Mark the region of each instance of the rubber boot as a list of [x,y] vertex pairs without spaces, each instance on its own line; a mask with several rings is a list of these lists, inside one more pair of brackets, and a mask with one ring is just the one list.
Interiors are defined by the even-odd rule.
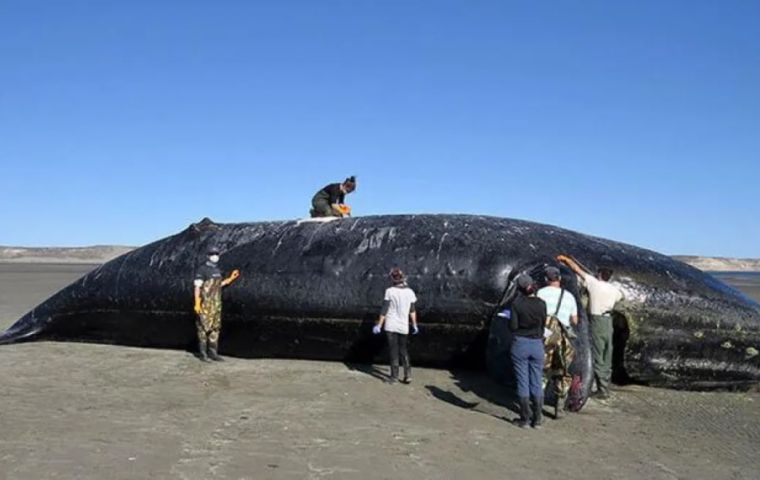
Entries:
[[211,360],[218,361],[224,361],[224,360],[218,353],[218,349],[217,345],[211,344],[209,344],[208,355]]
[[521,397],[517,400],[519,400],[520,412],[520,418],[514,421],[514,423],[521,428],[528,428],[532,415],[530,401],[529,397]]
[[533,397],[531,398],[533,406],[533,413],[532,417],[531,426],[536,429],[541,428],[543,421],[543,395],[538,397]]
[[554,417],[556,421],[561,418],[565,411],[565,407],[567,396],[557,396],[556,403],[554,407]]
[[207,354],[207,342],[204,340],[199,340],[199,347],[198,356],[201,361],[206,362],[210,362],[209,358]]
[[609,391],[606,388],[598,387],[596,392],[592,393],[592,397],[598,400],[604,401],[609,399],[610,397]]
[[390,370],[390,376],[387,382],[392,384],[398,382],[398,377],[399,369],[398,365],[391,365]]
[[405,366],[404,369],[404,374],[403,383],[406,384],[410,384],[412,379],[411,374],[411,367]]

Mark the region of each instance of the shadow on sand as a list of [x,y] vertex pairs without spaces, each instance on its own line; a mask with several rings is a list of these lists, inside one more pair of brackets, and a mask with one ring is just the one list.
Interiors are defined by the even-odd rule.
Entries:
[[[511,422],[519,416],[519,405],[513,387],[500,384],[489,377],[486,373],[460,370],[450,370],[449,372],[457,388],[450,390],[446,390],[435,385],[425,385],[425,389],[436,399],[460,408],[491,416],[504,421]],[[386,370],[373,365],[344,362],[345,366],[351,371],[360,372],[387,383],[390,377]],[[473,395],[484,401],[468,401],[461,397]],[[505,411],[513,412],[514,416],[508,415]],[[546,407],[543,415],[547,416]]]
[[363,364],[344,362],[344,365],[351,371],[356,371],[364,373],[370,376],[383,381],[386,382],[390,379],[390,375],[379,368],[373,365]]
[[[489,378],[485,373],[467,371],[451,370],[450,373],[457,388],[449,391],[434,385],[426,385],[425,388],[437,399],[460,408],[486,414],[505,421],[512,421],[514,417],[504,414],[504,409],[519,415],[519,408],[516,397],[513,392],[512,388],[502,385]],[[481,402],[474,402],[463,399],[464,394],[472,394],[485,401],[485,405]]]

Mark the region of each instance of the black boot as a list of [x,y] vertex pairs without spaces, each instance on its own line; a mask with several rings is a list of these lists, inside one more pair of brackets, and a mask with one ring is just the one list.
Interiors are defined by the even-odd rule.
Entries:
[[398,382],[398,377],[399,369],[398,365],[391,365],[390,370],[390,376],[387,382],[392,384]]
[[406,384],[410,384],[411,382],[411,367],[405,365],[404,370],[404,374],[403,383]]
[[208,354],[209,358],[215,361],[224,361],[224,359],[220,356],[219,355],[217,350],[218,346],[211,344],[209,346]]
[[532,428],[541,428],[543,421],[543,395],[538,397],[533,397],[531,398],[533,405],[533,414],[531,424]]
[[207,342],[204,340],[199,340],[199,346],[198,357],[201,361],[206,362],[210,362],[209,358],[207,354]]
[[521,428],[528,428],[532,414],[531,410],[530,401],[529,397],[521,397],[517,400],[519,400],[520,412],[520,418],[515,420],[514,423]]

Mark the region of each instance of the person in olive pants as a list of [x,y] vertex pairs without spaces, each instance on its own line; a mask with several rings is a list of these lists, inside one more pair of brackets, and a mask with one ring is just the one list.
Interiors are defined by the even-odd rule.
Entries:
[[613,271],[605,267],[599,267],[595,276],[586,271],[573,259],[564,255],[559,255],[556,260],[564,263],[579,276],[583,285],[589,294],[590,331],[591,329],[594,374],[597,385],[596,397],[603,400],[609,397],[609,388],[611,380],[613,351],[613,326],[611,313],[615,308],[617,303],[624,300],[624,294],[618,287],[610,283]]
[[613,333],[613,324],[611,315],[607,314],[605,315],[591,315],[590,325],[592,345],[592,354],[594,369],[594,374],[597,382],[598,394],[602,398],[608,395],[612,371]]

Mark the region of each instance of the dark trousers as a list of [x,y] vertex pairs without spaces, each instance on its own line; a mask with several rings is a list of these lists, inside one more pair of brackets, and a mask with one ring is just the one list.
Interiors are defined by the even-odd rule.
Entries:
[[517,397],[524,398],[531,396],[538,398],[543,396],[543,387],[542,383],[544,362],[544,348],[543,339],[536,339],[519,336],[515,336],[511,348],[511,354],[517,385]]
[[407,339],[408,335],[399,333],[386,331],[390,354],[391,376],[396,378],[398,375],[399,360],[401,360],[402,366],[403,364],[405,377],[410,376],[410,367],[409,356],[407,346]]
[[311,217],[326,217],[337,216],[334,211],[333,211],[328,199],[318,193],[318,194],[313,197],[312,202]]

